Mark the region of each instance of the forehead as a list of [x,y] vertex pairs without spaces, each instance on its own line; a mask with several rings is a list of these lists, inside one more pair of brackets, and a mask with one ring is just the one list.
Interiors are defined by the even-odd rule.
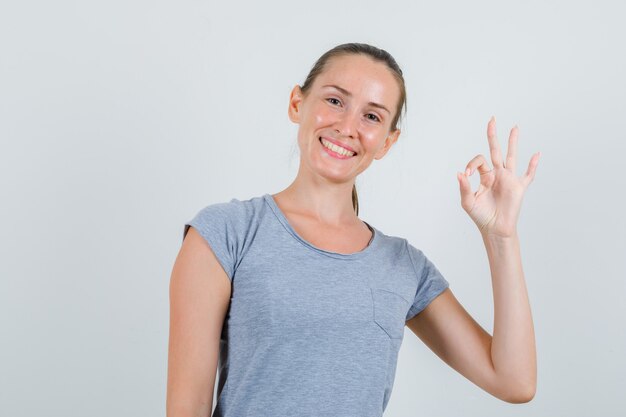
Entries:
[[367,56],[352,54],[330,58],[323,71],[318,76],[315,82],[318,88],[330,84],[337,85],[351,92],[353,96],[365,98],[370,101],[378,102],[385,105],[389,108],[393,108],[399,99],[400,93],[398,83],[390,70],[385,63],[376,61]]

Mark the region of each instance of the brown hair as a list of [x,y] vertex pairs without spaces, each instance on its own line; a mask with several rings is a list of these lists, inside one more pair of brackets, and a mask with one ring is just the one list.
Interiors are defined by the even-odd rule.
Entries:
[[[306,94],[319,74],[322,73],[327,63],[331,58],[341,56],[352,54],[361,54],[366,55],[376,61],[384,63],[392,73],[398,83],[400,90],[400,97],[396,107],[396,113],[391,124],[391,130],[395,130],[400,119],[402,109],[404,108],[404,112],[406,115],[406,89],[402,71],[396,61],[387,51],[365,43],[346,43],[337,46],[324,53],[316,62],[310,71],[304,83],[301,87],[301,91]],[[353,207],[358,217],[359,210],[358,197],[355,183],[352,190],[352,197]]]

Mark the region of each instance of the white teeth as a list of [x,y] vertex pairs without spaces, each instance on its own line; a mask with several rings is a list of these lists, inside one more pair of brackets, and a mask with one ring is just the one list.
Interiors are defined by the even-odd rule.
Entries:
[[346,156],[353,156],[355,153],[344,148],[336,145],[328,141],[323,138],[321,138],[322,145],[330,149],[339,154]]

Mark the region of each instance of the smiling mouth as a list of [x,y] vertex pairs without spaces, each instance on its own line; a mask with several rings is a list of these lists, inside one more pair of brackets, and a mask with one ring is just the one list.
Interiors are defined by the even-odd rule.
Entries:
[[343,157],[348,158],[357,155],[357,152],[348,150],[331,142],[327,140],[323,140],[323,139],[324,138],[320,137],[318,139],[322,145],[323,146],[329,150]]

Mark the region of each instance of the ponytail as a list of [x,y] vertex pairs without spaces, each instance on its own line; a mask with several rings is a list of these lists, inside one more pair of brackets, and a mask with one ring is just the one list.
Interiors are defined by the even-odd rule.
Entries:
[[356,184],[353,184],[352,195],[352,199],[353,207],[355,211],[357,216],[358,216],[359,211],[358,194],[357,196]]

